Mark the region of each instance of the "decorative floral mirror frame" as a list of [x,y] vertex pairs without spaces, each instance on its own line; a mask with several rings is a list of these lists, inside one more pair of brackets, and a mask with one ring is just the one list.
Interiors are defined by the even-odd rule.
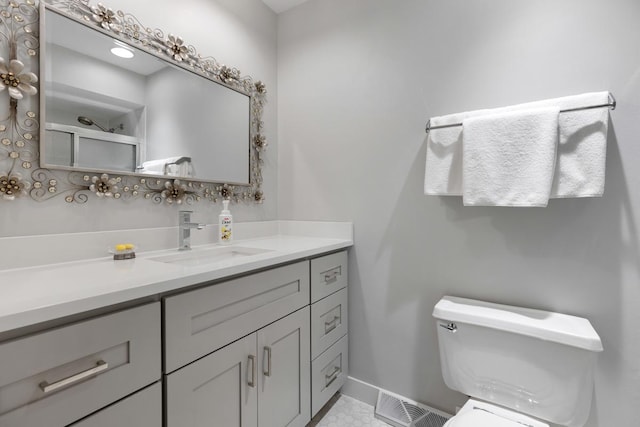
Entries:
[[47,6],[75,20],[108,33],[111,37],[122,40],[175,65],[196,73],[215,82],[247,94],[251,97],[250,152],[250,165],[251,183],[247,185],[230,185],[223,183],[200,182],[184,179],[162,179],[129,175],[102,174],[60,171],[39,168],[40,105],[44,105],[42,94],[38,98],[39,46],[39,12],[45,10],[42,3],[39,8],[35,0],[0,0],[0,203],[27,196],[39,202],[62,196],[67,203],[86,203],[94,197],[125,200],[135,198],[149,199],[156,203],[179,204],[207,200],[215,203],[220,199],[261,203],[264,199],[262,188],[262,154],[267,145],[263,130],[262,114],[266,100],[266,88],[264,84],[240,73],[238,69],[219,64],[213,57],[204,57],[179,37],[145,26],[134,16],[119,10],[114,11],[100,4],[92,5],[89,0],[47,0]]

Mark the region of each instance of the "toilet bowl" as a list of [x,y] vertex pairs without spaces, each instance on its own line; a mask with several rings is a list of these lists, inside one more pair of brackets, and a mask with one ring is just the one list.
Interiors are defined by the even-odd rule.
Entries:
[[437,320],[437,330],[443,379],[448,387],[465,394],[471,398],[456,415],[447,422],[446,427],[549,427],[549,423],[567,427],[583,427],[589,416],[593,391],[593,373],[598,353],[603,350],[600,338],[587,319],[563,314],[447,296],[442,298],[434,308],[433,315]]

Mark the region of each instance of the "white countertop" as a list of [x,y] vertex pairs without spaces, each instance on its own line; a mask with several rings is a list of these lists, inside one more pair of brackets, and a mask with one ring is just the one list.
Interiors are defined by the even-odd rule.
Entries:
[[[186,287],[325,253],[349,247],[354,243],[351,239],[335,238],[303,237],[287,235],[237,241],[233,246],[269,250],[263,253],[227,259],[200,266],[186,266],[155,261],[148,258],[178,253],[177,249],[140,253],[136,259],[115,262],[111,257],[0,271],[0,333],[124,302],[165,293]],[[193,253],[212,248],[219,245],[194,246]]]

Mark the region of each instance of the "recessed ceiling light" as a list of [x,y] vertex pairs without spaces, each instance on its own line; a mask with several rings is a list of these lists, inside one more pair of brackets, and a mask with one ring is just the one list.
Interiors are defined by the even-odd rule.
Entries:
[[115,47],[111,49],[111,53],[119,57],[128,59],[133,57],[134,53],[131,51],[127,49],[119,47]]
[[134,53],[132,49],[131,49],[125,44],[116,40],[114,40],[115,47],[111,49],[111,53],[119,57],[129,59],[134,57]]

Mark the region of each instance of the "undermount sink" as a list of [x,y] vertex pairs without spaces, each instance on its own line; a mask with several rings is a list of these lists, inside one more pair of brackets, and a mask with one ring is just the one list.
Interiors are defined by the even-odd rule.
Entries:
[[204,249],[195,249],[168,255],[148,258],[149,260],[166,263],[187,266],[196,266],[212,264],[232,259],[242,258],[270,252],[272,250],[235,246],[229,246],[225,247],[219,247]]

